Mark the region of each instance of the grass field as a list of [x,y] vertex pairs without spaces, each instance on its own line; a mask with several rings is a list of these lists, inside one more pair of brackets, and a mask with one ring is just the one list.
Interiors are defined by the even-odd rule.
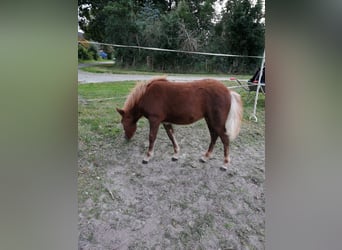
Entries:
[[[91,65],[84,67],[82,67],[82,70],[93,73],[102,73],[123,74],[128,74],[151,75],[162,75],[164,74],[176,76],[187,75],[189,75],[189,74],[174,73],[149,71],[145,69],[127,70],[112,64],[96,64],[98,65],[93,64],[95,65]],[[196,76],[210,77],[211,76],[227,76],[227,74],[221,73],[211,73],[211,74],[203,72],[198,72],[200,73],[192,73],[191,75]],[[228,74],[231,76],[233,76],[239,79],[248,79],[252,76],[248,75],[234,75]],[[87,62],[91,64],[95,62]]]

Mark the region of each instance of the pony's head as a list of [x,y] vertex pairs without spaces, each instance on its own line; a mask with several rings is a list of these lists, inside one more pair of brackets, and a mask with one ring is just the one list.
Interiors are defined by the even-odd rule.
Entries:
[[125,138],[129,140],[130,139],[131,139],[136,131],[137,127],[136,121],[137,122],[136,118],[132,116],[129,112],[125,112],[125,110],[117,108],[117,111],[121,116],[122,117],[121,122],[124,128],[125,134]]

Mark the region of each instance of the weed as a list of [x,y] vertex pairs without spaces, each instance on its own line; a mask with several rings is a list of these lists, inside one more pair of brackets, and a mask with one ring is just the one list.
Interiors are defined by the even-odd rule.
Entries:
[[232,223],[225,223],[224,226],[226,229],[231,230],[234,226],[234,224]]

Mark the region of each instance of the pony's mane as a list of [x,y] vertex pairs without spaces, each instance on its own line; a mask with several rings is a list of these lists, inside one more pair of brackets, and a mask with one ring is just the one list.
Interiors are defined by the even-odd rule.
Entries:
[[166,81],[166,76],[156,76],[158,77],[153,77],[153,78],[147,81],[143,82],[137,82],[135,86],[130,93],[127,98],[124,104],[124,106],[123,108],[125,111],[130,110],[138,103],[141,98],[145,93],[147,88],[152,82],[157,81],[163,80]]

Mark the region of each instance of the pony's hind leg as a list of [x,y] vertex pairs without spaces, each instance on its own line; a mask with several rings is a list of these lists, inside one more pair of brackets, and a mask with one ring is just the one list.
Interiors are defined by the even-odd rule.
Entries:
[[221,134],[220,137],[224,147],[224,163],[221,167],[222,170],[226,170],[228,169],[229,161],[230,163],[229,148],[229,139],[228,135],[224,133],[225,134]]
[[208,125],[209,130],[210,134],[211,140],[209,147],[207,151],[200,159],[200,161],[204,163],[208,161],[206,160],[209,160],[212,154],[214,146],[218,137],[218,134]]
[[172,125],[168,123],[163,123],[163,125],[167,133],[167,134],[173,145],[174,151],[174,155],[172,157],[172,161],[176,161],[178,160],[180,148],[176,140],[174,135],[174,131]]

